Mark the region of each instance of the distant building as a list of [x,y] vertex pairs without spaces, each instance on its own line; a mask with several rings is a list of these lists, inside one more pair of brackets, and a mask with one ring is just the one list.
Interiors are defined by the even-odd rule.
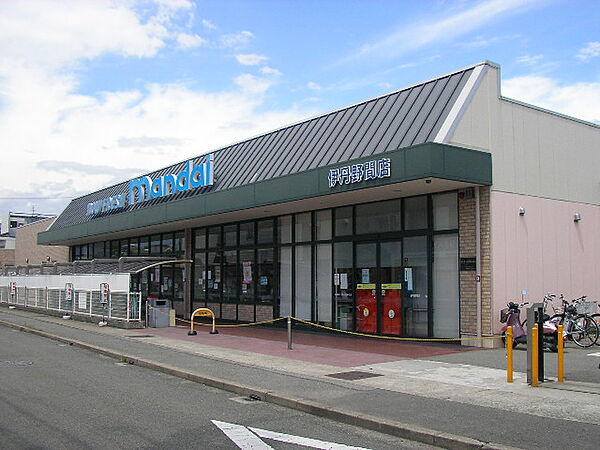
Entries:
[[52,214],[29,213],[15,212],[10,211],[0,216],[0,236],[5,237],[3,236],[15,237],[15,230],[21,226],[33,223],[42,220],[56,217],[56,215]]
[[[37,246],[37,234],[42,231],[46,231],[54,221],[57,215],[47,214],[14,212],[10,211],[0,216],[0,266],[27,264],[40,264],[42,261],[47,262],[49,258],[54,261],[68,261],[68,251],[67,256],[63,256],[66,250],[61,247],[51,246]],[[21,233],[20,231],[22,227],[27,227],[34,224],[37,225]]]
[[61,246],[37,245],[38,233],[46,231],[55,221],[57,217],[50,217],[18,227],[15,231],[16,237],[15,255],[14,257],[15,265],[24,265],[31,264],[35,265],[43,263],[58,262],[69,262],[69,246]]

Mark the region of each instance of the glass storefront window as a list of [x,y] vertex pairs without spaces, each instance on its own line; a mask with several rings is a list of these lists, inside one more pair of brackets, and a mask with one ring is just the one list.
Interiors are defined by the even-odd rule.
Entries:
[[311,213],[309,212],[307,213],[303,213],[295,215],[295,242],[306,242],[311,240]]
[[434,230],[445,230],[458,228],[458,217],[457,196],[456,192],[448,192],[450,193],[437,194],[432,196],[433,204],[433,212]]
[[173,244],[174,254],[179,257],[185,255],[185,236],[184,232],[176,232],[174,235],[174,242]]
[[221,247],[221,228],[219,227],[211,227],[208,231],[208,247],[211,248],[217,248]]
[[279,242],[283,244],[291,243],[292,237],[292,216],[288,215],[289,216],[283,216],[278,218],[278,230]]
[[312,297],[311,286],[311,245],[295,246],[295,317],[306,320],[311,320],[312,311],[311,302]]
[[335,208],[335,236],[347,236],[353,234],[352,215],[352,206],[346,207]]
[[119,245],[119,241],[113,240],[115,241],[111,241],[110,246],[110,258],[111,258],[115,259],[119,257],[120,249]]
[[163,234],[162,239],[162,254],[167,255],[171,255],[173,252],[173,236],[172,232],[167,234]]
[[338,328],[345,330],[353,330],[353,324],[354,299],[353,270],[353,242],[334,243],[334,272],[333,277],[336,320]]
[[403,243],[403,261],[406,299],[403,305],[406,309],[406,327],[405,334],[412,336],[427,336],[428,332],[428,312],[429,308],[428,291],[427,250],[427,236],[417,236],[413,237],[404,238]]
[[195,230],[195,237],[194,241],[195,249],[205,249],[206,247],[206,230],[204,227],[203,229]]
[[327,240],[331,239],[332,231],[332,210],[322,210],[316,212],[316,240]]
[[223,227],[223,232],[224,246],[228,247],[232,247],[237,246],[237,225],[227,225]]
[[129,240],[125,239],[124,239],[120,241],[120,255],[121,257],[125,257],[128,256],[129,248]]
[[459,277],[458,254],[458,234],[442,234],[434,236],[433,284],[433,333],[435,337],[454,338],[458,338],[460,333],[459,326],[460,321],[459,310]]
[[255,241],[255,235],[254,222],[249,222],[240,224],[240,245],[243,246],[250,245],[254,245]]
[[81,259],[86,260],[88,259],[88,246],[86,245],[82,245],[81,248]]
[[194,284],[193,288],[194,296],[194,301],[198,301],[204,303],[206,299],[206,261],[205,263],[206,253],[196,253],[194,260]]
[[129,242],[129,255],[132,256],[139,256],[139,239],[137,238],[131,238]]
[[381,233],[401,230],[401,199],[365,204],[356,206],[356,234]]
[[103,258],[105,257],[104,248],[104,242],[96,242],[94,245],[93,257],[96,258]]
[[274,250],[271,248],[266,248],[262,249],[258,249],[257,279],[257,302],[272,303],[273,299],[274,273]]
[[207,284],[208,302],[215,302],[219,303],[221,300],[221,296],[220,291],[222,282],[221,271],[221,252],[209,252],[208,257],[206,277]]
[[405,229],[408,230],[424,229],[428,227],[427,200],[427,196],[421,196],[417,197],[404,198],[404,221]]
[[254,288],[256,276],[256,271],[254,249],[250,250],[240,250],[239,257],[240,264],[239,268],[241,273],[240,300],[243,302],[254,302]]
[[264,220],[258,221],[257,228],[258,226],[258,244],[273,244],[274,223],[273,219]]
[[140,248],[139,252],[141,256],[145,256],[149,255],[150,251],[150,247],[149,238],[148,236],[140,238]]
[[332,244],[319,244],[316,248],[317,253],[316,260],[316,282],[317,320],[320,322],[332,323],[332,254]]
[[152,235],[150,239],[150,254],[153,255],[160,255],[161,251],[161,236],[159,235]]
[[238,303],[238,293],[237,286],[238,282],[237,267],[237,251],[235,250],[223,251],[222,269],[223,271],[223,302],[228,303]]
[[279,272],[280,276],[279,283],[279,317],[291,316],[292,312],[292,248],[288,246],[289,247],[281,247],[279,257]]

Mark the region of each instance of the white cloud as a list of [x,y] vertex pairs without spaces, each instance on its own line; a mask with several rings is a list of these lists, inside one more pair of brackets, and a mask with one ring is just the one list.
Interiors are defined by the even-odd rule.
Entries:
[[[29,209],[33,201],[38,211],[59,212],[66,201],[61,198],[88,193],[126,178],[130,172],[157,168],[219,148],[232,142],[294,122],[314,112],[295,109],[259,113],[265,93],[276,80],[272,77],[259,77],[247,74],[239,76],[231,87],[214,93],[179,82],[159,84],[137,82],[136,87],[85,95],[78,91],[80,70],[90,60],[109,54],[132,58],[156,57],[161,49],[181,44],[182,29],[174,19],[179,12],[189,12],[189,1],[143,1],[143,15],[134,8],[140,4],[134,1],[31,0],[26,2],[0,2],[0,140],[3,172],[0,182],[1,197],[47,197],[55,200],[1,200],[0,209]],[[252,39],[251,33],[243,32],[228,41],[231,45]],[[199,42],[193,35],[187,34],[188,43]]]
[[516,60],[518,63],[530,66],[535,65],[542,61],[544,58],[544,56],[540,54],[536,55],[524,55],[519,57],[518,56]]
[[580,49],[576,57],[582,61],[586,62],[591,58],[600,56],[600,42],[596,41],[592,42],[588,42],[584,48]]
[[201,22],[204,27],[209,30],[214,30],[218,28],[214,23],[207,19],[203,19]]
[[245,47],[254,37],[253,33],[249,31],[242,31],[238,33],[222,35],[219,40],[223,47],[236,49]]
[[198,47],[204,45],[207,41],[199,35],[184,33],[179,33],[176,39],[179,44],[180,48],[186,49]]
[[312,90],[317,91],[323,90],[322,89],[322,87],[316,83],[311,81],[307,83],[307,87]]
[[262,94],[268,90],[272,86],[273,82],[267,79],[254,76],[250,74],[244,74],[235,78],[235,82],[243,91],[252,95]]
[[268,75],[277,76],[281,76],[282,74],[282,72],[274,68],[272,68],[268,66],[265,66],[260,69],[260,70],[263,74]]
[[252,54],[239,54],[235,56],[239,64],[247,66],[252,66],[259,65],[267,61],[268,57],[262,55]]
[[476,3],[467,2],[466,5],[474,5],[467,9],[454,14],[446,14],[439,19],[429,17],[423,21],[408,25],[404,23],[386,36],[362,46],[351,55],[339,62],[345,63],[367,57],[387,59],[397,57],[403,54],[440,41],[448,42],[449,40],[477,29],[501,16],[522,11],[533,5],[543,3],[536,0],[490,0]]
[[600,82],[581,82],[569,85],[565,85],[552,78],[540,76],[523,76],[505,80],[502,84],[502,91],[505,96],[537,106],[592,122],[600,123],[600,111],[597,106],[600,102]]

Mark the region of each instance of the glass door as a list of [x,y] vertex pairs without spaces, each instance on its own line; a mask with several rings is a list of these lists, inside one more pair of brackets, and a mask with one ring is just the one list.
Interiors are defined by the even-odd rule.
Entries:
[[404,274],[402,264],[402,245],[401,241],[380,242],[380,284],[379,286],[381,302],[381,333],[393,335],[401,335],[405,334],[403,307],[403,292],[402,287]]
[[356,289],[356,330],[360,332],[375,333],[378,331],[378,288],[377,251],[377,243],[358,243],[356,246],[356,262],[354,278]]

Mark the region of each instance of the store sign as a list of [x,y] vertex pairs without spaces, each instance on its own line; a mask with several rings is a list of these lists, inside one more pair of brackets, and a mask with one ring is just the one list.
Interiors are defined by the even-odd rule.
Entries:
[[339,185],[346,185],[376,179],[387,178],[391,176],[391,162],[389,158],[383,158],[378,160],[368,161],[364,163],[359,163],[333,169],[330,169],[328,179],[330,189]]
[[134,205],[138,203],[142,203],[152,199],[166,197],[176,193],[207,186],[213,185],[214,179],[213,167],[214,156],[210,154],[205,157],[205,161],[201,165],[194,166],[193,160],[186,161],[184,170],[177,174],[169,174],[158,177],[153,180],[150,176],[141,177],[130,181],[128,193],[120,194],[88,203],[87,208],[87,215],[89,216],[126,207],[128,205]]

